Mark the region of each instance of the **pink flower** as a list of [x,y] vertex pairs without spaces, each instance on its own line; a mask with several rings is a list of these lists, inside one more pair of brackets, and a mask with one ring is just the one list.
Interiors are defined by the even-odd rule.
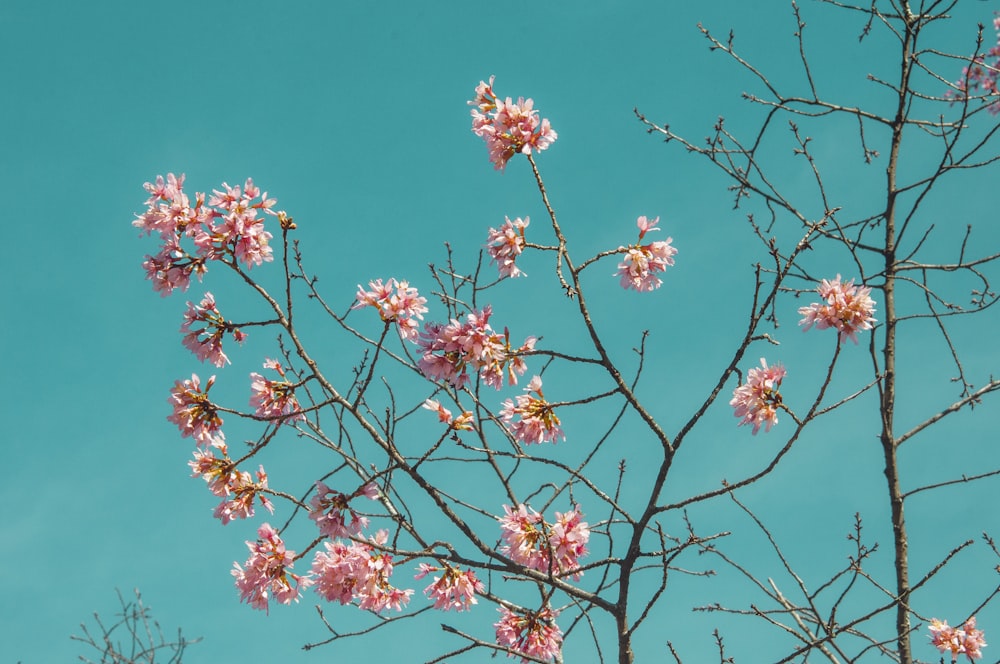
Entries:
[[561,571],[575,571],[573,576],[574,580],[579,580],[583,573],[579,569],[579,559],[585,556],[588,552],[586,547],[590,536],[589,524],[582,521],[582,513],[576,510],[571,510],[565,513],[556,512],[556,523],[551,526],[548,537],[548,543],[554,563]]
[[735,409],[734,416],[743,418],[739,425],[753,424],[752,434],[756,435],[761,425],[765,425],[765,431],[769,431],[772,426],[777,423],[777,412],[783,401],[778,389],[787,371],[780,364],[769,368],[766,360],[761,358],[761,368],[752,368],[747,373],[746,383],[736,388],[730,404]]
[[[309,518],[315,521],[321,534],[334,538],[339,537],[347,538],[358,535],[369,522],[366,517],[358,515],[348,504],[351,499],[363,495],[371,499],[377,499],[378,493],[374,484],[367,484],[350,496],[334,491],[320,481],[316,481],[316,494],[310,499],[310,507]],[[345,512],[350,514],[350,522],[345,519]]]
[[[276,215],[271,209],[276,203],[276,199],[268,199],[265,191],[262,195],[259,187],[254,184],[252,178],[248,178],[245,182],[242,194],[239,186],[231,187],[226,183],[221,184],[226,191],[213,190],[213,197],[208,201],[210,205],[220,208],[225,211],[230,212],[251,209],[263,210],[267,214]],[[256,203],[252,202],[260,195],[261,201]]]
[[496,262],[500,278],[509,277],[514,278],[524,274],[515,264],[515,260],[522,252],[525,245],[524,231],[530,222],[529,217],[517,218],[513,222],[507,217],[504,224],[498,229],[490,228],[488,235],[486,247],[492,263]]
[[[546,661],[555,659],[560,653],[563,634],[554,621],[559,613],[550,609],[533,612],[517,613],[501,605],[499,609],[501,617],[495,624],[497,643],[511,650],[507,657],[512,657],[518,653]],[[522,662],[527,662],[527,659],[522,658]]]
[[[408,601],[414,590],[401,590],[392,586],[388,581],[393,569],[392,556],[367,543],[352,542],[348,545],[340,540],[324,542],[325,551],[317,552],[312,565],[316,592],[328,600],[347,604],[357,599],[359,608],[379,613],[388,607],[399,611]],[[384,545],[388,535],[387,531],[381,529],[371,540],[373,545]]]
[[471,312],[462,323],[454,319],[447,325],[432,322],[426,323],[416,343],[424,355],[417,364],[424,375],[430,379],[446,381],[456,387],[461,387],[469,381],[468,369],[476,371],[487,385],[500,389],[506,376],[508,384],[517,384],[516,375],[521,375],[528,369],[521,356],[532,351],[536,340],[530,336],[518,350],[511,347],[509,332],[505,329],[503,335],[496,333],[488,323],[493,310],[487,306],[480,310]]
[[583,573],[579,568],[579,560],[588,553],[586,546],[590,535],[589,525],[581,520],[582,514],[576,510],[556,515],[556,523],[551,525],[545,522],[540,514],[520,503],[515,510],[504,504],[505,516],[499,519],[505,544],[500,551],[512,560],[524,566],[557,576],[572,574],[574,580],[579,580]]
[[987,645],[985,641],[983,631],[976,628],[976,617],[972,617],[960,628],[950,627],[946,622],[936,619],[932,619],[929,629],[932,644],[942,653],[951,652],[951,662],[956,662],[959,654],[965,654],[969,661],[982,658],[981,648]]
[[185,176],[176,177],[170,172],[165,182],[162,176],[157,176],[155,184],[145,183],[144,187],[150,195],[146,202],[147,210],[143,215],[137,215],[132,225],[141,229],[144,234],[158,233],[163,240],[173,239],[180,235],[193,234],[195,229],[206,222],[208,213],[204,207],[204,196],[196,193],[196,202],[192,208],[189,197],[183,190]]
[[[271,211],[277,201],[268,198],[248,178],[243,190],[223,183],[224,192],[215,191],[207,206],[204,193],[196,193],[193,205],[183,190],[184,176],[176,177],[171,172],[166,179],[159,175],[154,183],[146,183],[145,188],[150,195],[146,202],[147,210],[133,221],[133,225],[141,229],[144,234],[158,234],[162,243],[158,254],[146,256],[143,267],[155,290],[166,296],[178,288],[187,290],[192,273],[201,278],[207,270],[207,262],[231,257],[251,267],[273,259],[269,241],[273,236],[263,228],[263,220],[257,216],[259,212],[288,219],[284,213]],[[185,249],[181,244],[184,238],[193,245],[193,252]]]
[[215,375],[209,379],[203,392],[201,388],[200,379],[195,373],[190,380],[176,381],[168,401],[173,407],[173,413],[167,416],[167,420],[177,425],[183,437],[193,437],[199,446],[213,446],[225,450],[224,433],[220,430],[223,422],[216,408],[208,399],[208,393],[215,381]]
[[[183,345],[193,352],[202,361],[208,360],[220,368],[229,361],[222,349],[222,339],[227,332],[231,332],[237,342],[242,343],[246,335],[223,318],[216,306],[214,296],[207,291],[200,304],[196,306],[188,302],[188,309],[184,315],[185,320],[180,329],[184,334]],[[194,327],[200,323],[205,323],[200,327]]]
[[221,520],[224,526],[236,519],[245,519],[254,516],[254,497],[258,498],[262,506],[273,514],[274,510],[272,502],[261,492],[268,488],[267,476],[262,465],[256,473],[257,481],[253,481],[251,476],[248,472],[232,469],[227,475],[226,498],[222,500],[213,512],[213,516]]
[[[273,260],[273,251],[269,244],[272,234],[264,229],[263,219],[256,216],[260,212],[276,215],[271,209],[276,203],[276,199],[268,199],[266,192],[262,194],[259,188],[248,178],[241,193],[240,186],[230,187],[226,182],[222,185],[225,191],[215,190],[209,204],[221,208],[215,215],[221,218],[221,223],[212,227],[210,235],[202,240],[203,245],[209,242],[221,252],[229,253],[249,268]],[[259,195],[262,200],[254,202]]]
[[256,211],[251,209],[233,212],[223,217],[222,223],[217,226],[214,230],[217,236],[216,241],[230,248],[235,258],[250,268],[273,260],[273,251],[269,243],[272,238],[272,234],[264,229],[263,220],[256,217]]
[[472,107],[472,131],[486,142],[490,160],[497,170],[503,170],[511,157],[518,152],[528,154],[544,150],[556,140],[557,134],[551,127],[548,119],[540,119],[531,99],[519,98],[515,104],[510,97],[502,101],[494,94],[492,87],[495,78],[491,76],[488,84],[481,81],[476,90],[476,95],[469,103]]
[[435,400],[426,399],[422,407],[437,413],[440,422],[448,424],[450,429],[474,431],[474,418],[471,411],[465,411],[457,418],[453,418],[452,413]]
[[382,321],[395,321],[401,338],[415,342],[419,334],[417,319],[423,320],[422,314],[427,312],[426,299],[418,294],[417,289],[409,287],[408,281],[398,281],[391,278],[384,285],[381,279],[368,282],[371,290],[365,291],[359,284],[356,296],[357,302],[352,308],[371,306],[379,310]]
[[207,270],[204,259],[191,257],[184,252],[175,237],[165,241],[160,250],[155,256],[147,255],[142,265],[147,279],[153,282],[154,291],[159,292],[163,298],[169,295],[178,288],[185,291],[190,287],[190,277],[195,274],[200,280]]
[[[560,427],[560,420],[555,414],[552,406],[544,399],[541,388],[542,382],[540,376],[534,376],[524,390],[528,394],[516,396],[516,404],[509,399],[505,400],[500,414],[517,440],[529,444],[539,444],[543,442],[557,442],[557,438],[566,439]],[[534,392],[538,397],[530,395]],[[519,419],[515,420],[516,415]]]
[[221,520],[224,525],[237,518],[245,519],[254,516],[253,498],[257,497],[263,507],[273,513],[273,505],[263,492],[268,488],[266,473],[261,465],[258,471],[256,483],[248,472],[238,470],[228,456],[219,459],[210,451],[195,450],[195,460],[188,462],[193,471],[192,477],[203,477],[213,494],[223,499],[212,514]]
[[[232,461],[227,455],[219,459],[212,451],[196,449],[194,453],[195,460],[187,462],[193,471],[191,477],[202,477],[208,485],[209,490],[215,495],[221,497],[229,496],[232,492],[231,485],[237,481],[233,477],[237,472]],[[225,455],[225,449],[221,452]]]
[[434,577],[432,583],[423,591],[428,597],[434,600],[434,608],[447,611],[453,609],[460,611],[469,610],[477,601],[474,594],[484,592],[485,587],[470,568],[462,573],[457,567],[447,566],[440,568],[421,563],[415,579],[421,579],[429,573],[443,571],[443,575]]
[[[657,241],[644,245],[637,243],[629,247],[620,247],[618,251],[626,253],[614,276],[619,276],[621,286],[626,289],[630,288],[640,292],[656,290],[663,282],[655,273],[666,271],[666,267],[674,265],[673,256],[678,252],[671,244],[672,238],[668,237],[665,241]],[[651,221],[641,215],[637,220],[640,243],[647,232],[661,230],[654,225],[659,221],[659,217]]]
[[[255,410],[255,415],[260,418],[273,420],[286,424],[305,419],[294,393],[293,385],[286,380],[276,381],[265,378],[253,371],[250,375],[251,381],[251,392],[250,404]],[[274,369],[284,379],[285,371],[281,364],[274,360],[268,359],[263,364],[264,368]]]
[[841,277],[839,273],[834,281],[823,279],[817,290],[823,299],[824,303],[814,303],[797,311],[805,317],[799,322],[805,332],[814,325],[819,329],[834,328],[838,330],[840,343],[849,338],[857,345],[856,332],[863,330],[871,330],[876,321],[873,317],[875,303],[870,296],[871,288],[854,286],[853,280],[841,284]]
[[236,586],[239,590],[241,602],[245,602],[257,609],[268,610],[270,597],[283,604],[290,604],[293,600],[298,601],[300,592],[313,582],[307,577],[301,577],[288,571],[293,566],[294,552],[287,551],[281,537],[269,524],[265,523],[258,530],[258,540],[254,542],[246,541],[250,556],[242,567],[236,562],[231,573],[236,579]]

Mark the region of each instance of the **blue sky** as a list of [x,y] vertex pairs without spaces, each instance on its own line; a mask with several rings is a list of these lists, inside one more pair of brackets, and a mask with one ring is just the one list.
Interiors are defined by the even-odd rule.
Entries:
[[[522,13],[466,3],[191,2],[14,2],[0,5],[0,79],[6,94],[0,110],[0,175],[8,232],[0,329],[7,378],[0,488],[10,534],[0,574],[4,661],[70,661],[81,649],[67,638],[94,610],[110,616],[116,606],[114,588],[139,587],[164,627],[206,637],[185,661],[327,661],[370,651],[372,642],[344,642],[303,654],[301,644],[324,638],[309,597],[295,607],[273,607],[269,616],[239,604],[228,570],[261,519],[222,527],[210,516],[214,500],[186,470],[191,447],[166,420],[168,387],[190,373],[213,374],[178,343],[183,304],[208,289],[242,307],[244,296],[225,278],[162,300],[142,278],[141,257],[154,248],[129,225],[146,197],[141,184],[167,172],[186,173],[190,192],[253,178],[295,217],[308,264],[341,311],[366,280],[397,275],[428,291],[427,264],[444,262],[444,241],[469,258],[504,216],[529,216],[540,235],[546,218],[525,162],[496,174],[469,128],[467,100],[478,82],[494,73],[499,94],[532,97],[560,137],[537,161],[574,252],[582,256],[633,241],[637,215],[658,216],[680,253],[664,288],[652,294],[621,293],[608,260],[590,271],[595,308],[625,363],[643,328],[654,329],[645,393],[669,431],[680,427],[740,335],[752,269],[761,252],[720,177],[709,166],[646,134],[632,108],[698,141],[721,114],[735,131],[751,127],[760,114],[739,97],[756,83],[708,48],[698,22],[722,35],[734,28],[738,47],[780,84],[801,85],[787,3],[544,2]],[[873,415],[860,408],[804,440],[779,476],[742,496],[768,516],[792,553],[818,577],[845,560],[844,537],[859,510],[888,552]],[[886,42],[857,40],[861,18],[807,0],[802,7],[820,91],[845,102],[885,103],[885,94],[864,76],[892,71]],[[997,407],[989,400],[907,451],[912,484],[997,467]],[[666,493],[677,497],[747,473],[784,442],[735,427],[722,407],[707,423]],[[960,541],[996,527],[994,482],[912,502],[914,563],[926,567]],[[640,644],[646,657],[660,656],[666,638],[684,644],[692,662],[709,653],[715,617],[689,610],[716,597],[745,605],[754,598],[743,589],[682,579]],[[559,325],[567,303],[545,293],[553,287],[547,259],[527,256],[528,279],[503,285],[494,307],[516,337],[544,333],[549,345],[579,343],[580,330]],[[975,247],[997,247],[1000,235],[992,202],[997,167],[950,183],[926,205],[942,255],[957,243],[948,225],[978,221]],[[954,397],[942,345],[927,326],[914,325],[904,338],[904,422]],[[854,125],[835,122],[815,133],[815,148],[846,208],[863,208],[882,180],[882,165],[863,167]],[[790,311],[782,331],[789,378],[812,386],[832,348],[798,334]],[[934,35],[940,50],[966,53],[995,3],[962,2]],[[980,382],[997,369],[994,311],[955,331]],[[432,619],[378,642],[400,660],[453,647]],[[238,384],[274,349],[270,335],[258,333],[223,372]],[[957,569],[935,592],[952,621],[971,609]],[[352,364],[317,315],[307,335],[333,363]],[[698,514],[705,529],[748,530],[730,506]],[[729,627],[737,658],[764,637],[749,620]],[[292,438],[275,468],[323,461]],[[863,370],[865,348],[847,346],[841,394],[852,391],[851,367]],[[787,158],[781,172],[792,191],[808,196],[809,179]],[[962,561],[980,583],[991,583],[989,557],[975,552]],[[592,413],[567,422],[568,433],[586,437]],[[906,167],[919,168],[930,155],[919,146],[905,155]],[[747,557],[764,571],[773,561],[747,543]],[[820,269],[855,277],[831,255]],[[979,624],[1000,624],[1000,611],[990,606]],[[274,264],[259,271],[265,281],[278,273]]]

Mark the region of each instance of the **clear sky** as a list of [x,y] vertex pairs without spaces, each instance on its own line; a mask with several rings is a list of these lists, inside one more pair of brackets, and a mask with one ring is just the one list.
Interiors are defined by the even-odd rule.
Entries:
[[[114,589],[140,588],[163,627],[205,637],[186,661],[343,661],[372,650],[372,642],[345,642],[303,654],[300,645],[324,638],[310,596],[295,607],[273,606],[269,616],[238,603],[229,569],[260,520],[221,527],[211,516],[214,500],[186,469],[191,447],[166,420],[168,388],[180,377],[217,373],[184,350],[177,333],[185,303],[206,289],[239,297],[231,281],[160,299],[142,277],[141,258],[154,247],[130,225],[146,197],[141,184],[167,172],[186,173],[191,193],[252,178],[295,218],[306,260],[341,311],[366,280],[396,275],[429,292],[426,264],[444,260],[443,242],[470,257],[505,216],[529,216],[540,233],[546,220],[526,163],[517,160],[504,174],[494,172],[470,126],[467,103],[477,82],[494,74],[500,96],[531,96],[560,137],[538,162],[573,249],[584,256],[634,240],[636,216],[658,216],[680,253],[664,288],[652,294],[621,293],[608,261],[590,274],[604,326],[623,359],[647,327],[658,359],[643,388],[669,430],[675,430],[700,399],[741,333],[758,246],[716,171],[645,133],[632,108],[698,141],[721,114],[738,131],[760,116],[739,95],[757,85],[718,53],[710,53],[698,22],[724,36],[733,27],[741,50],[778,82],[800,86],[792,13],[786,1],[653,2],[538,2],[524,8],[453,2],[102,2],[8,0],[0,5],[0,182],[7,232],[0,331],[7,384],[0,444],[0,493],[8,536],[0,569],[0,660],[30,664],[72,660],[81,649],[67,637],[95,610],[109,616],[116,608]],[[879,459],[871,413],[813,433],[775,481],[745,496],[770,519],[805,569],[815,562],[817,578],[846,560],[845,536],[860,509],[889,556]],[[862,17],[803,0],[802,9],[820,91],[848,103],[885,101],[885,94],[864,76],[893,70],[885,41],[858,42]],[[925,569],[958,542],[997,527],[995,482],[913,503],[915,566]],[[997,467],[995,399],[909,452],[913,484]],[[669,495],[711,487],[757,468],[783,441],[739,429],[721,408]],[[710,654],[714,617],[689,610],[716,597],[746,606],[755,596],[683,579],[644,636],[641,652],[656,662],[665,639],[684,644],[692,662]],[[579,333],[561,330],[546,259],[525,264],[531,278],[509,285],[496,306],[518,335],[543,334],[552,342]],[[814,137],[845,207],[859,205],[882,181],[884,167],[860,165],[856,126],[835,123]],[[979,221],[976,247],[1000,246],[994,202],[996,166],[927,204],[940,227]],[[946,376],[949,366],[930,330],[916,326],[906,338],[908,408],[936,408],[956,396],[952,388],[924,392],[921,381]],[[934,34],[942,51],[967,52],[996,4],[964,1]],[[398,662],[457,645],[437,629],[436,617],[378,641]],[[785,318],[786,364],[812,386],[833,342],[817,351],[801,339],[791,312]],[[226,371],[237,382],[274,350],[268,334],[259,334]],[[942,609],[921,608],[958,619],[971,609],[955,575],[940,591]],[[755,661],[740,652],[768,634],[749,618],[730,630],[738,661]],[[976,346],[968,360],[982,382],[1000,360],[994,344]],[[702,515],[704,529],[747,529],[730,507]],[[958,333],[970,342],[996,336],[998,316],[993,312]],[[983,580],[995,562],[976,552],[961,560]],[[791,188],[808,189],[808,177],[793,168],[783,173]],[[980,624],[1000,626],[1000,608],[983,611]],[[319,326],[307,335],[317,343],[339,343]],[[298,464],[298,441],[289,438],[286,465]],[[854,362],[864,367],[864,347],[847,346]],[[751,552],[748,559],[767,571],[767,554]],[[819,531],[806,542],[795,535],[801,525]],[[825,269],[855,276],[832,257]],[[917,150],[905,156],[914,167],[927,157]],[[585,435],[585,424],[567,422],[568,432]],[[901,419],[917,422],[917,411],[901,410]]]

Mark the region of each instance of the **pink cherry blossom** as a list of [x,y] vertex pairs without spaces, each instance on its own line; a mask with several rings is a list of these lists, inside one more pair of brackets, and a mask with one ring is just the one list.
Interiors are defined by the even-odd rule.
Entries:
[[254,498],[257,498],[262,506],[273,514],[274,508],[271,502],[262,491],[268,488],[267,476],[262,465],[256,473],[256,483],[248,472],[233,469],[227,476],[227,494],[225,499],[221,501],[212,514],[225,525],[236,519],[245,519],[254,516]]
[[223,422],[216,408],[208,398],[208,393],[215,381],[215,375],[209,379],[204,390],[201,389],[200,379],[195,373],[190,380],[176,381],[168,401],[172,405],[173,411],[166,419],[177,425],[183,437],[193,437],[199,446],[213,446],[225,450],[224,433],[220,430]]
[[847,339],[851,339],[857,345],[857,332],[872,329],[876,320],[873,316],[875,309],[875,303],[870,296],[871,288],[855,286],[853,280],[842,284],[839,273],[834,281],[823,279],[817,290],[823,299],[823,303],[814,303],[797,311],[804,316],[800,323],[804,331],[808,330],[814,325],[819,329],[836,328],[839,333],[839,342],[843,343]]
[[230,246],[236,259],[251,268],[273,260],[273,250],[269,243],[273,235],[264,229],[263,220],[257,217],[253,209],[227,214],[215,229],[221,243]]
[[168,296],[175,290],[180,289],[185,291],[189,288],[191,276],[194,275],[201,279],[207,270],[204,258],[192,257],[184,252],[175,238],[171,238],[165,241],[156,255],[147,255],[142,265],[147,279],[153,282],[154,291],[159,292],[162,298]]
[[554,575],[572,575],[576,581],[582,576],[579,560],[588,553],[586,546],[590,536],[589,525],[581,520],[583,514],[574,509],[564,513],[556,513],[556,524],[547,524],[541,515],[520,503],[516,510],[504,504],[505,517],[499,518],[504,544],[500,551],[512,560],[524,566]]
[[400,336],[408,341],[416,341],[419,334],[419,325],[416,320],[423,320],[422,314],[427,312],[426,299],[418,294],[417,289],[410,287],[407,281],[398,281],[391,277],[384,285],[381,279],[368,282],[370,290],[366,292],[359,284],[356,296],[357,303],[351,308],[374,307],[378,310],[383,321],[392,321],[396,323]]
[[202,477],[213,494],[223,499],[215,509],[214,516],[220,519],[224,525],[235,519],[251,518],[254,514],[254,498],[257,498],[262,506],[273,514],[273,505],[263,492],[268,488],[267,476],[262,465],[256,473],[256,483],[248,472],[238,470],[228,456],[216,457],[211,451],[195,450],[195,460],[187,462],[193,471],[192,477]]
[[475,593],[482,593],[485,589],[484,584],[479,580],[470,568],[463,572],[458,568],[447,565],[443,568],[432,566],[422,562],[414,579],[421,579],[430,573],[444,571],[443,575],[434,577],[431,583],[423,592],[434,601],[434,608],[447,611],[453,609],[457,611],[469,610],[476,602]]
[[[196,193],[194,204],[183,190],[184,176],[177,177],[170,173],[166,179],[159,175],[154,182],[143,185],[150,195],[146,202],[147,209],[132,222],[145,234],[158,234],[162,243],[156,254],[146,256],[143,267],[155,290],[165,297],[177,289],[187,290],[192,275],[202,277],[207,270],[207,262],[228,258],[251,267],[273,260],[272,250],[269,244],[272,234],[266,230],[258,213],[274,215],[287,220],[287,214],[271,210],[277,201],[270,199],[249,178],[242,189],[223,184],[224,192],[216,191],[206,205],[204,193]],[[184,246],[189,243],[193,245],[188,249]]]
[[496,263],[500,278],[510,277],[514,278],[525,274],[515,265],[515,260],[522,252],[525,245],[525,229],[531,221],[527,216],[523,220],[517,217],[513,222],[508,217],[503,225],[498,229],[490,228],[487,239],[486,247],[492,263]]
[[777,412],[783,401],[778,389],[787,371],[780,364],[769,367],[765,359],[761,358],[761,368],[752,368],[747,373],[746,382],[735,389],[730,405],[735,409],[734,416],[743,418],[739,425],[753,425],[753,435],[757,434],[762,424],[765,426],[765,431],[769,431],[773,425],[777,423]]
[[[251,392],[250,404],[255,410],[255,415],[261,418],[274,420],[286,424],[306,419],[295,396],[293,384],[286,380],[271,380],[253,371],[250,375],[251,381]],[[281,364],[274,360],[268,359],[263,363],[264,368],[276,370],[281,378],[285,379],[285,371]]]
[[317,552],[312,563],[312,571],[314,575],[315,591],[329,601],[336,601],[346,605],[354,598],[354,589],[365,568],[361,563],[366,564],[364,552],[359,552],[353,543],[349,545],[339,540],[323,542],[326,551]]
[[492,308],[488,306],[467,314],[465,322],[452,319],[448,325],[432,322],[426,323],[416,343],[423,354],[418,365],[424,375],[433,380],[446,381],[457,388],[469,383],[469,371],[478,372],[483,381],[496,389],[501,389],[505,378],[509,385],[517,384],[517,375],[523,375],[527,368],[522,356],[532,350],[536,341],[534,337],[528,337],[519,349],[511,348],[509,331],[505,329],[503,335],[496,333],[489,324]]
[[311,579],[296,575],[288,571],[293,566],[294,552],[286,550],[284,543],[279,535],[269,524],[265,523],[258,530],[258,540],[254,542],[246,541],[250,554],[243,567],[234,562],[234,568],[231,572],[236,579],[236,586],[240,592],[240,600],[249,604],[256,609],[268,610],[270,598],[282,604],[290,604],[293,600],[298,601],[300,592],[312,583]]
[[179,178],[170,172],[165,182],[162,176],[157,176],[155,184],[146,182],[144,187],[150,195],[146,202],[147,210],[141,215],[137,215],[132,225],[141,229],[144,234],[158,233],[162,239],[167,240],[185,234],[191,235],[197,227],[206,222],[210,213],[204,208],[204,195],[196,194],[196,204],[192,207],[188,196],[183,190],[185,176],[182,174]]
[[481,81],[476,90],[476,96],[468,102],[472,107],[472,131],[486,142],[490,160],[496,169],[502,171],[511,157],[519,152],[526,154],[547,149],[557,138],[557,133],[552,129],[548,120],[539,118],[538,110],[533,109],[533,99],[519,98],[515,104],[510,97],[502,100],[495,95],[492,88],[495,77],[491,76],[489,83]]
[[[215,215],[221,219],[200,242],[203,250],[208,251],[208,246],[214,247],[215,253],[230,254],[249,268],[273,261],[273,251],[269,243],[273,236],[264,227],[264,220],[257,216],[259,211],[269,215],[279,214],[271,210],[276,203],[275,199],[268,199],[266,192],[262,193],[251,179],[247,179],[242,191],[239,186],[231,187],[226,183],[222,184],[224,191],[215,190],[208,204],[220,208]],[[254,201],[260,195],[261,201]]]
[[971,617],[959,628],[949,626],[947,622],[936,619],[932,619],[929,629],[932,644],[942,653],[951,652],[951,662],[956,662],[959,654],[964,654],[971,661],[982,658],[981,648],[987,646],[984,636],[984,632],[976,628],[976,617]]
[[[519,653],[547,661],[553,660],[560,655],[563,634],[555,622],[558,612],[547,608],[537,612],[528,611],[523,613],[513,611],[502,605],[499,609],[500,619],[495,624],[497,643],[511,650],[507,657],[512,657]],[[530,661],[522,658],[522,662]]]
[[578,581],[583,574],[579,569],[579,560],[588,553],[586,546],[589,540],[590,534],[589,524],[582,521],[582,513],[576,510],[571,510],[564,513],[556,512],[556,522],[552,524],[549,531],[548,540],[552,558],[559,569],[565,571],[574,571],[573,579]]
[[620,285],[626,289],[630,288],[640,292],[656,290],[662,284],[662,280],[655,274],[665,271],[666,267],[675,265],[673,257],[678,252],[671,244],[672,238],[647,244],[640,244],[647,232],[661,230],[654,225],[659,222],[659,217],[650,221],[644,215],[637,218],[639,232],[639,242],[628,247],[620,247],[619,251],[626,254],[619,266],[615,276],[620,277]]
[[208,485],[209,490],[215,495],[221,497],[229,496],[232,491],[231,487],[237,480],[233,480],[233,475],[238,472],[229,456],[222,449],[223,457],[218,457],[210,450],[195,449],[194,454],[195,459],[187,463],[192,469],[192,477],[202,477]]
[[[229,212],[238,211],[246,209],[256,209],[261,210],[268,214],[275,215],[276,213],[270,210],[276,203],[276,199],[268,199],[266,191],[262,194],[259,187],[253,182],[252,178],[248,178],[245,182],[242,193],[240,186],[231,187],[225,182],[221,185],[225,191],[213,190],[213,195],[208,204]],[[252,202],[260,195],[261,201],[256,203]]]
[[188,301],[181,330],[184,334],[183,345],[193,352],[202,361],[209,360],[219,368],[230,361],[222,349],[222,338],[229,331],[237,342],[242,343],[247,335],[224,319],[217,308],[214,296],[207,291],[199,306]]
[[[315,482],[316,492],[310,501],[309,518],[316,522],[321,534],[334,538],[341,537],[347,538],[358,535],[369,523],[368,518],[360,515],[354,510],[349,507],[350,500],[363,495],[371,499],[378,499],[377,489],[374,484],[367,484],[349,496],[331,489],[321,481]],[[344,517],[349,513],[349,521]]]
[[471,431],[474,430],[474,417],[472,411],[465,411],[457,418],[453,418],[452,414],[448,409],[443,407],[438,401],[431,399],[426,399],[422,407],[437,413],[440,422],[448,424],[450,429]]
[[527,394],[516,396],[516,403],[509,399],[505,400],[500,415],[516,439],[527,444],[539,444],[543,442],[557,442],[558,437],[565,440],[565,436],[560,426],[560,421],[554,412],[553,406],[544,399],[541,388],[542,382],[540,376],[534,376],[524,390]]
[[370,540],[372,544],[354,541],[349,544],[339,540],[323,542],[325,551],[316,552],[312,566],[316,592],[328,600],[347,604],[357,599],[359,608],[379,613],[389,607],[398,611],[408,602],[413,590],[402,590],[394,587],[388,582],[393,570],[392,556],[371,545],[381,546],[387,542],[388,532],[381,530]]

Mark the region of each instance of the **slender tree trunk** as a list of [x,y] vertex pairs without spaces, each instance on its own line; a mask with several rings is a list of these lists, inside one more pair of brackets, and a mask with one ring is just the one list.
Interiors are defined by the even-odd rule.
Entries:
[[616,625],[618,632],[618,638],[619,642],[618,647],[619,655],[618,660],[619,664],[633,664],[634,660],[634,655],[631,643],[631,636],[629,629],[627,614],[625,607],[622,607],[621,614],[616,616]]
[[885,276],[884,297],[885,312],[882,389],[880,395],[881,428],[880,441],[883,449],[892,523],[895,560],[897,605],[896,610],[897,645],[900,664],[912,664],[910,641],[908,546],[894,430],[894,418],[896,375],[895,369],[896,349],[896,316],[895,303],[896,255],[897,167],[907,112],[911,59],[916,22],[909,10],[909,3],[904,1],[901,6],[905,14],[905,30],[902,46],[898,106],[892,126],[892,139],[887,172],[887,200],[885,220],[884,271]]

